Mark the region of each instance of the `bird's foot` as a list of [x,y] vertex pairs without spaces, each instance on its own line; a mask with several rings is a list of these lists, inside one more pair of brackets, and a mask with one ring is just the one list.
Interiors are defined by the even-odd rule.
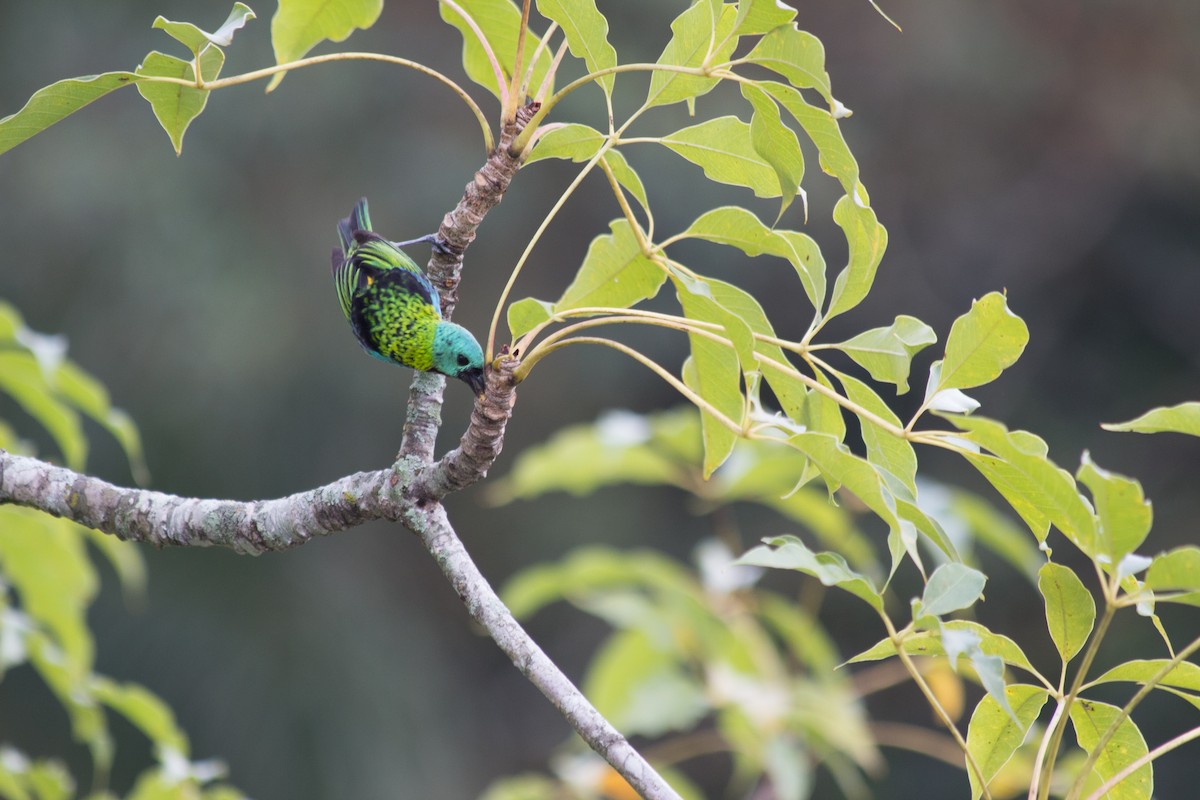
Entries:
[[418,238],[401,242],[392,242],[393,245],[401,249],[407,246],[422,243],[427,243],[431,245],[432,249],[443,255],[452,255],[452,252],[445,241],[436,233],[432,233]]

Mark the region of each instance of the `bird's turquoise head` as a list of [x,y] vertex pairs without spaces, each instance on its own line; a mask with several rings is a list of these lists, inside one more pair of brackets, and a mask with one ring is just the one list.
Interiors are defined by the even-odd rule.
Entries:
[[485,383],[483,371],[484,360],[482,350],[476,339],[468,330],[457,324],[443,321],[436,326],[433,347],[433,362],[432,369],[445,375],[463,380],[469,385],[477,396],[483,393]]

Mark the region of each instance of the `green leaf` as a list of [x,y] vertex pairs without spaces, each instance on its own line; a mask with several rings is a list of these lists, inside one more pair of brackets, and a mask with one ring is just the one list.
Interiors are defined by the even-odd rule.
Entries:
[[93,679],[92,688],[96,699],[123,716],[144,734],[157,748],[168,749],[187,758],[189,751],[187,737],[178,727],[173,713],[164,701],[142,686],[130,683],[123,684],[98,676]]
[[[456,5],[469,15],[482,33],[499,63],[505,83],[510,82],[516,63],[516,50],[521,19],[520,7],[509,0],[455,0]],[[439,3],[441,18],[459,30],[464,40],[463,62],[465,70],[470,78],[499,98],[500,92],[492,64],[477,34],[460,14],[445,3]],[[552,53],[543,48],[535,64],[529,86],[530,93],[537,91],[551,66]],[[524,71],[529,69],[528,59],[538,50],[539,38],[531,32],[527,32],[524,45]]]
[[[206,786],[199,800],[251,800],[240,791],[232,787],[225,785],[218,785],[214,786]],[[98,798],[95,800],[102,800]]]
[[793,26],[784,26],[776,28],[761,39],[744,60],[764,67],[784,76],[794,87],[816,89],[833,108],[836,103],[832,95],[829,76],[825,69],[825,56],[823,44],[814,36]]
[[17,310],[10,304],[0,299],[0,341],[5,343],[18,342],[18,333],[26,328],[21,316]]
[[41,760],[34,765],[29,774],[30,784],[39,800],[68,800],[73,796],[75,787],[74,782],[64,766],[56,761],[46,760]]
[[992,504],[975,493],[958,490],[926,479],[921,487],[921,507],[948,527],[956,529],[1001,557],[1021,573],[1032,580],[1045,559],[1030,539],[1026,529],[1013,523],[1010,515],[1003,513]]
[[878,221],[873,211],[868,207],[859,205],[849,196],[843,196],[834,207],[833,218],[846,236],[849,253],[847,266],[839,273],[834,285],[830,307],[826,317],[831,317],[854,308],[866,297],[873,283],[877,269],[887,245],[887,231]]
[[[1105,746],[1096,763],[1095,770],[1101,781],[1109,779],[1149,751],[1139,728],[1127,717],[1119,725],[1116,733]],[[1069,707],[1069,715],[1075,730],[1078,743],[1082,749],[1090,754],[1098,744],[1101,737],[1120,715],[1121,711],[1118,707],[1104,703],[1081,699]],[[1152,796],[1153,780],[1152,766],[1147,762],[1105,795],[1106,800],[1148,800]]]
[[837,648],[830,634],[814,616],[792,600],[766,591],[758,591],[756,611],[769,629],[777,634],[798,662],[823,675],[833,675],[839,660]]
[[[970,634],[978,638],[980,651],[986,655],[998,657],[1006,664],[1020,668],[1032,674],[1035,670],[1017,643],[1009,637],[994,633],[979,623],[967,620],[952,620],[941,623],[940,630],[921,631],[904,639],[904,651],[911,655],[946,656],[947,652],[942,643],[942,636],[947,632]],[[850,659],[847,663],[854,663],[880,660],[896,655],[896,648],[890,639],[883,639],[874,646]]]
[[947,340],[945,359],[942,364],[938,390],[969,388],[989,383],[1019,358],[1028,341],[1028,330],[1024,321],[1009,310],[1003,293],[993,292],[973,302],[971,310],[954,322]]
[[94,568],[87,557],[81,529],[72,523],[23,508],[5,506],[0,511],[0,565],[6,580],[17,592],[24,612],[51,633],[59,652],[57,662],[71,686],[80,683],[93,667],[94,644],[86,623],[86,608],[96,593],[98,582]]
[[[1121,432],[1155,433],[1162,432],[1176,432],[1200,437],[1200,402],[1192,401],[1169,407],[1159,407],[1151,410],[1133,420],[1121,423],[1104,423],[1101,427],[1107,430]],[[0,140],[0,152],[2,152],[2,140]]]
[[34,93],[22,108],[15,113],[0,119],[0,154],[4,153],[92,102],[117,89],[138,82],[140,77],[132,73],[119,71],[62,80],[41,89]]
[[774,169],[758,153],[753,144],[750,125],[733,116],[724,116],[682,129],[661,138],[662,144],[702,169],[711,181],[749,188],[759,197],[780,197],[780,185]]
[[[609,28],[607,20],[597,8],[594,0],[538,0],[537,8],[542,15],[558,23],[564,34],[572,54],[584,60],[589,72],[595,72],[616,66],[618,61],[617,53],[607,39]],[[607,95],[611,96],[615,75],[609,74],[596,80]]]
[[825,301],[826,289],[826,265],[820,250],[815,241],[806,234],[788,230],[775,230],[776,235],[782,239],[785,245],[775,254],[783,256],[793,263],[815,309],[819,311]]
[[[712,406],[735,422],[740,421],[743,411],[743,396],[741,392],[740,371],[735,353],[726,347],[703,337],[690,334],[691,354],[684,362],[682,376],[684,383]],[[703,476],[707,479],[731,455],[738,435],[709,412],[701,409],[701,422],[704,447]]]
[[[961,561],[961,557],[954,542],[941,526],[937,519],[927,514],[914,502],[907,501],[898,495],[895,499],[897,514],[901,520],[909,522],[949,559],[955,562]],[[921,562],[917,561],[919,567]]]
[[1092,631],[1096,612],[1095,603],[1090,593],[1072,570],[1049,561],[1039,570],[1038,587],[1044,599],[1047,620],[1050,634],[1065,664],[1069,662],[1085,645]]
[[154,20],[152,27],[163,31],[183,44],[196,56],[208,45],[229,46],[236,31],[244,27],[248,21],[256,17],[255,13],[243,3],[237,2],[221,27],[213,33],[208,33],[191,23],[170,21],[160,15]]
[[[766,494],[766,490],[755,496],[749,498],[745,492],[731,492],[729,496],[754,499],[802,525],[826,546],[837,549],[858,572],[877,573],[879,565],[871,542],[857,527],[853,519],[846,510],[829,502],[826,494],[804,488],[791,492],[793,486],[786,486]],[[794,481],[794,475],[798,470],[794,469],[786,476]],[[781,451],[785,449],[772,446],[774,450]],[[803,458],[802,454],[794,453],[798,457]]]
[[[656,62],[661,65],[698,68],[706,64],[715,65],[727,62],[736,48],[738,37],[732,34],[737,15],[737,9],[718,0],[700,0],[680,14],[671,24],[673,35]],[[651,77],[646,106],[651,107],[693,99],[708,92],[717,85],[719,79],[665,71],[654,71]],[[716,51],[709,51],[714,44],[720,45]]]
[[670,650],[650,640],[646,633],[636,630],[625,630],[613,634],[592,660],[582,689],[599,711],[624,731],[654,737],[675,731],[687,730],[712,710],[703,687],[683,670]]
[[75,795],[74,782],[64,766],[58,760],[46,759],[32,760],[25,754],[8,745],[0,746],[0,796],[8,800],[67,800]]
[[127,605],[133,607],[144,606],[146,583],[146,567],[136,543],[121,540],[93,529],[82,529],[89,542],[105,557],[120,581]]
[[514,342],[524,334],[548,320],[554,312],[553,304],[534,298],[525,298],[510,305],[507,310],[507,320],[511,335]]
[[[189,125],[203,110],[210,91],[181,85],[143,80],[137,84],[139,92],[150,104],[156,117],[170,138],[177,154],[181,152],[183,137]],[[195,60],[189,62],[154,51],[149,54],[135,72],[141,77],[168,77],[194,81],[196,76]],[[224,62],[224,54],[219,48],[209,45],[199,55],[200,75],[206,82],[217,79]]]
[[782,200],[778,217],[782,216],[798,192],[804,175],[804,160],[799,142],[794,132],[781,121],[779,109],[774,100],[763,90],[750,83],[743,83],[740,88],[743,95],[750,103],[753,108],[750,130],[752,146],[759,156],[774,170],[780,186]]
[[764,770],[772,792],[772,796],[778,800],[802,800],[810,796],[815,780],[814,767],[809,760],[806,746],[793,735],[786,733],[777,733],[769,738],[766,744],[764,759]]
[[[606,138],[603,134],[589,126],[575,123],[569,123],[550,130],[540,136],[527,162],[550,158],[563,158],[578,162],[590,160],[602,146]],[[638,174],[632,168],[622,153],[615,149],[608,149],[602,157],[602,161],[611,171],[618,184],[635,197],[644,209],[648,209],[649,205],[645,188]]]
[[[1023,742],[1049,696],[1046,690],[1037,686],[1014,684],[1005,688],[1005,696],[1016,720],[990,695],[985,696],[975,708],[968,727],[967,747],[980,769],[985,784],[989,785]],[[968,768],[973,800],[981,796],[982,791],[975,773]]]
[[796,15],[796,10],[774,0],[742,0],[738,4],[738,12],[735,25],[735,32],[740,35],[764,34],[780,26],[792,21]]
[[1179,596],[1156,597],[1157,600],[1175,602],[1190,605],[1200,605],[1200,547],[1192,546],[1184,546],[1156,556],[1147,571],[1144,588],[1157,592],[1186,592]]
[[[524,451],[516,460],[510,474],[492,487],[492,500],[499,502],[533,498],[551,491],[564,491],[577,496],[588,494],[601,487],[618,484],[679,485],[685,481],[685,465],[700,461],[698,426],[696,410],[690,407],[676,411],[643,416],[626,411],[608,411],[594,423],[563,428],[544,443]],[[681,435],[694,445],[691,452],[680,452],[668,443]]]
[[767,254],[787,259],[794,267],[814,308],[819,309],[823,302],[825,293],[825,264],[818,246],[808,235],[792,231],[778,231],[768,228],[751,212],[741,207],[725,206],[704,213],[691,224],[683,235],[735,247],[750,256]]
[[[1171,661],[1167,659],[1136,659],[1120,664],[1089,683],[1090,685],[1122,681],[1134,682],[1144,684],[1155,678]],[[1157,682],[1158,686],[1175,688],[1200,693],[1200,665],[1187,661],[1183,661],[1176,664]]]
[[886,523],[893,534],[900,533],[901,523],[896,514],[894,497],[880,473],[873,464],[855,455],[842,443],[833,436],[822,433],[799,433],[790,437],[787,442],[807,455],[817,466],[828,481],[844,486]]
[[555,305],[555,312],[586,307],[629,307],[642,300],[655,296],[666,279],[666,274],[660,266],[644,255],[628,220],[621,218],[610,223],[611,234],[597,236],[591,243],[580,268],[573,281]]
[[896,384],[898,395],[908,392],[908,378],[913,356],[923,348],[936,342],[936,335],[930,327],[918,319],[905,315],[898,315],[892,325],[868,330],[836,346],[869,372],[876,380]]
[[559,793],[559,786],[557,782],[545,776],[536,774],[524,774],[515,776],[501,778],[492,782],[478,800],[555,800]]
[[6,350],[0,352],[0,391],[6,392],[18,405],[47,430],[62,454],[67,466],[76,470],[82,470],[86,461],[87,447],[79,414],[56,396],[35,356],[27,352]]
[[525,164],[548,158],[570,159],[576,163],[591,159],[607,138],[601,132],[589,126],[578,123],[569,123],[551,129],[540,135]]
[[139,432],[130,418],[121,410],[113,407],[108,392],[101,383],[70,361],[63,361],[54,373],[54,386],[59,397],[82,412],[109,431],[122,447],[129,462],[135,482],[143,486],[149,482],[149,472],[144,459]]
[[[952,666],[956,667],[960,656],[965,655],[988,694],[1010,718],[1016,721],[1017,717],[1008,702],[1004,677],[1004,659],[999,656],[985,654],[982,649],[982,638],[973,631],[949,628],[939,621],[941,643]],[[918,602],[914,602],[914,620],[919,619],[922,613]]]
[[[722,306],[713,296],[714,281],[707,279],[696,281],[677,280],[674,285],[685,317],[690,320],[719,325],[724,329],[721,333],[730,340],[733,351],[743,370],[752,371],[757,370],[756,344],[751,327],[740,317]],[[694,345],[698,339],[711,342],[707,337],[689,333],[689,341]],[[761,322],[766,323],[765,314],[759,305],[756,310]],[[741,291],[730,284],[722,284],[726,291]],[[747,294],[747,298],[756,305],[756,301]],[[733,417],[740,418],[740,411]],[[714,342],[720,349],[724,346]],[[741,395],[740,384],[737,395]]]
[[75,787],[73,779],[63,764],[55,759],[42,759],[32,760],[23,753],[8,745],[0,746],[0,796],[8,800],[68,800],[75,795]]
[[[769,384],[785,416],[777,419],[777,427],[786,430],[804,416],[810,390],[798,377],[798,372],[784,362],[777,364],[764,359],[759,362],[763,375]],[[804,475],[805,481],[816,476],[814,475]]]
[[983,573],[960,563],[947,563],[938,567],[930,576],[920,601],[920,614],[938,617],[952,612],[970,607],[981,597],[987,578]]
[[980,407],[980,403],[957,389],[937,389],[941,381],[941,373],[943,362],[940,358],[930,365],[923,405],[931,411],[955,414],[971,414]]
[[[841,406],[827,395],[818,391],[812,390],[807,393],[801,410],[795,421],[802,425],[809,431],[829,434],[839,442],[845,439],[846,425]],[[816,370],[815,375],[819,383],[833,391],[830,379],[820,370]],[[835,487],[839,482],[835,480],[831,487]],[[826,478],[833,478],[831,474]]]
[[781,536],[764,539],[765,544],[754,547],[737,560],[738,564],[771,568],[796,570],[817,578],[824,586],[837,586],[862,599],[879,612],[883,609],[882,597],[869,579],[849,568],[842,556],[833,552],[815,553],[810,550],[795,536]]
[[[271,22],[271,34],[276,63],[280,65],[300,59],[323,40],[342,42],[355,30],[370,28],[382,13],[383,0],[280,0]],[[286,73],[282,72],[274,76],[267,88],[268,93],[277,87]]]
[[1138,548],[1146,539],[1152,524],[1152,506],[1144,497],[1141,485],[1138,481],[1102,469],[1092,461],[1090,456],[1085,450],[1081,465],[1076,474],[1077,479],[1088,487],[1091,492],[1099,523],[1098,532],[1103,553],[1108,556],[1110,564],[1118,564],[1125,556]]
[[[708,278],[705,282],[710,298],[718,307],[748,328],[747,338],[743,340],[739,338],[737,344],[742,348],[739,352],[745,370],[757,370],[759,366],[756,360],[758,354],[784,363],[786,359],[780,346],[753,338],[753,333],[774,338],[775,333],[765,312],[755,297],[737,286],[716,279]],[[745,351],[745,343],[750,344],[754,354]]]
[[860,206],[870,206],[869,198],[859,179],[859,167],[842,134],[836,116],[828,110],[809,105],[798,90],[785,84],[769,81],[760,81],[757,85],[769,93],[793,116],[817,148],[821,169],[840,182],[847,196]]
[[1040,541],[1044,541],[1051,522],[1087,555],[1095,553],[1095,519],[1091,509],[1081,496],[1071,475],[1048,460],[1046,443],[1032,434],[1022,431],[1009,431],[1000,423],[981,417],[948,416],[949,421],[966,433],[965,438],[992,452],[996,457],[969,453],[964,455],[1005,498],[1025,521]]
[[[691,601],[701,601],[704,596],[692,573],[674,561],[652,551],[620,552],[604,547],[586,547],[575,550],[558,564],[542,564],[525,570],[510,580],[501,593],[504,602],[517,617],[526,617],[551,602],[565,598],[593,614],[599,605],[591,601],[598,597],[630,597],[632,590],[643,590],[640,595],[643,602],[647,596],[666,594]],[[643,630],[654,626],[660,619],[645,625],[645,620],[634,618],[632,627]],[[682,608],[672,607],[661,609],[668,614],[679,612]],[[607,613],[601,616],[611,621],[616,614]],[[646,608],[644,601],[638,610]]]
[[643,183],[640,177],[629,164],[624,155],[616,149],[610,149],[603,155],[603,161],[612,172],[619,185],[635,197],[644,209],[648,212],[649,206],[647,194]]
[[28,636],[30,662],[67,713],[74,738],[87,746],[97,770],[106,770],[112,762],[114,748],[103,710],[91,697],[89,673],[78,670],[77,665],[66,659],[57,643],[36,630]]

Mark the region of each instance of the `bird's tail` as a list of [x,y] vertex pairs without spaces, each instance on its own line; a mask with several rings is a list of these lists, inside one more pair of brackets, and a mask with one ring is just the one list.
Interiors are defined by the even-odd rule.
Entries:
[[364,197],[359,200],[348,217],[338,222],[338,232],[342,247],[343,253],[348,253],[355,242],[355,231],[371,231],[372,227],[369,216],[367,199]]

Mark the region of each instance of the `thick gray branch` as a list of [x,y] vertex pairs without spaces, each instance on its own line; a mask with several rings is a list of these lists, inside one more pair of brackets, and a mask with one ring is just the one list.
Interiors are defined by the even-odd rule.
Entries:
[[[515,121],[502,129],[499,144],[466,186],[462,197],[454,209],[445,215],[438,231],[439,248],[435,248],[426,271],[439,290],[443,316],[449,319],[457,303],[457,289],[460,282],[464,252],[475,238],[477,229],[488,212],[500,202],[521,165],[520,158],[509,154],[510,143],[524,128],[538,108],[538,104],[531,104],[517,111]],[[416,459],[427,463],[433,460],[446,379],[439,374],[417,372],[411,384],[406,417],[399,457]]]
[[[677,794],[588,701],[515,620],[469,557],[433,492],[486,471],[493,458],[467,454],[469,433],[462,448],[451,452],[436,465],[410,473],[411,461],[400,461],[391,469],[354,474],[318,488],[273,500],[247,502],[186,498],[159,492],[125,488],[35,459],[0,450],[0,502],[32,507],[132,541],[181,546],[227,546],[245,554],[288,549],[317,536],[340,531],[374,519],[398,520],[417,533],[474,619],[485,628],[514,664],[560,711],[574,730],[647,800],[680,800]],[[477,426],[494,434],[497,453],[511,401],[511,366],[500,365],[479,408],[491,408],[493,395],[509,398],[497,429],[495,420]]]
[[159,492],[118,487],[104,481],[31,458],[0,451],[0,502],[31,507],[131,541],[147,542],[159,546],[224,546],[248,554],[287,549],[306,543],[310,538],[344,530],[375,519],[399,519],[402,511],[401,494],[407,482],[399,469],[357,473],[318,488],[273,500],[249,502],[187,498]]
[[501,451],[506,427],[516,398],[513,373],[520,361],[506,356],[501,358],[486,374],[487,383],[484,395],[477,399],[468,427],[457,448],[449,452],[434,467],[422,471],[410,490],[412,494],[440,500],[448,494],[462,489],[484,478]]
[[646,800],[681,800],[679,796],[611,724],[595,708],[523,629],[497,595],[473,562],[447,519],[443,505],[432,504],[422,509],[415,508],[405,523],[417,532],[475,621],[482,626],[528,680],[536,686],[594,751],[600,755]]

